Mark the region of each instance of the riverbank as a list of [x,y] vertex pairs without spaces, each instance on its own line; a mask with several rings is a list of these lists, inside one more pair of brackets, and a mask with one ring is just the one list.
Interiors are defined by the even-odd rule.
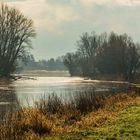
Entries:
[[32,70],[28,71],[23,71],[19,74],[14,74],[20,76],[20,75],[23,76],[27,76],[32,77],[39,76],[54,77],[70,77],[70,75],[68,71],[54,71],[40,70]]
[[[70,102],[64,103],[63,99],[54,94],[52,95],[46,100],[43,99],[38,102],[35,102],[35,107],[29,107],[23,108],[16,113],[12,114],[9,118],[5,120],[5,123],[0,126],[1,133],[0,138],[4,138],[7,140],[48,140],[54,140],[52,139],[61,140],[69,140],[74,139],[72,140],[77,140],[77,138],[82,139],[91,139],[95,138],[99,139],[108,138],[111,140],[111,136],[115,136],[114,132],[117,127],[122,125],[126,122],[126,125],[129,121],[125,115],[126,119],[124,123],[119,118],[123,111],[127,110],[127,108],[131,108],[136,107],[137,111],[133,113],[138,113],[139,109],[140,103],[140,98],[138,94],[139,93],[129,92],[127,93],[120,93],[111,95],[103,96],[97,96],[93,93],[76,94],[78,95],[71,98],[74,99]],[[133,117],[131,110],[126,115]],[[114,131],[113,132],[109,132],[108,128],[115,128],[110,130]],[[126,130],[129,130],[129,126],[126,126]],[[137,130],[137,126],[132,129]],[[122,130],[122,134],[125,134],[124,130]],[[122,136],[117,133],[117,137]],[[116,121],[117,125],[116,123],[112,121]],[[108,134],[106,137],[106,133]]]
[[[42,138],[41,140],[84,140],[139,140],[140,138],[140,115],[140,98],[136,98],[135,101],[137,102],[132,102],[129,104],[123,106],[123,108],[120,107],[119,111],[117,112],[113,111],[112,113],[104,111],[104,114],[101,113],[97,114],[96,119],[97,117],[100,121],[97,123],[91,123],[91,125],[89,126],[85,125],[85,129],[83,126],[83,128],[73,129],[73,131],[56,136],[50,136]],[[85,118],[88,119],[94,119],[90,116],[94,117],[94,114],[92,113]],[[109,115],[108,117],[106,116]]]

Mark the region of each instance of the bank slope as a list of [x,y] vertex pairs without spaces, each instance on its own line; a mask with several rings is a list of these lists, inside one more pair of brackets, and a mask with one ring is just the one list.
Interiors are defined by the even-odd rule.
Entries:
[[140,140],[140,99],[138,99],[138,103],[127,107],[121,110],[117,116],[117,117],[111,119],[104,124],[99,126],[90,126],[89,128],[83,129],[77,129],[74,131],[70,133],[64,134],[60,136],[54,137],[46,137],[41,139],[44,140]]

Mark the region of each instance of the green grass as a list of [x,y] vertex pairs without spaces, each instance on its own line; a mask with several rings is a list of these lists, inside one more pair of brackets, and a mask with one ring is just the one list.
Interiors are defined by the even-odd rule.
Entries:
[[81,130],[74,130],[73,132],[66,134],[60,135],[62,136],[52,137],[53,136],[42,138],[42,140],[140,140],[140,104],[136,105],[134,105],[130,107],[128,107],[121,111],[117,117],[116,118],[109,121],[103,125],[98,127],[93,126],[88,128],[89,129]]

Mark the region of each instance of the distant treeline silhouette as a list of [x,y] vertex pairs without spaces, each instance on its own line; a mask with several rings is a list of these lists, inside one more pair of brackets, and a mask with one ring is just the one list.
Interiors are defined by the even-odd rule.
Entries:
[[131,37],[126,34],[119,35],[113,32],[109,34],[105,33],[98,35],[94,32],[90,33],[92,34],[86,33],[84,33],[77,42],[77,51],[74,53],[67,53],[64,57],[64,63],[67,68],[72,76],[77,75],[85,76],[89,77],[93,77],[100,74],[101,75],[111,75],[122,76],[125,80],[132,81],[134,80],[140,66],[140,44],[133,41]]
[[33,55],[32,54],[30,55],[25,55],[27,56],[23,59],[18,61],[18,67],[17,71],[21,72],[22,71],[38,70],[42,70],[55,71],[63,71],[67,70],[67,69],[64,64],[63,61],[62,57],[58,57],[57,59],[51,58],[47,60],[44,60],[46,59],[36,61]]

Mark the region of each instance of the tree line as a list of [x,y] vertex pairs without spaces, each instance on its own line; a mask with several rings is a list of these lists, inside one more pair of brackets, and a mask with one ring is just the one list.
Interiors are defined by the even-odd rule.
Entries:
[[[103,33],[99,35],[94,32],[90,33],[92,34],[86,33],[82,34],[77,42],[77,49],[75,53],[67,53],[63,58],[64,65],[66,66],[72,76],[79,75],[89,77],[94,77],[97,75],[111,75],[122,76],[126,80],[133,81],[140,68],[140,44],[133,41],[131,37],[126,34],[119,35],[113,32],[109,34]],[[51,59],[49,60],[42,60],[36,63],[33,57],[28,55],[28,52],[31,47],[31,39],[36,36],[34,25],[32,20],[22,14],[22,13],[15,8],[2,4],[0,6],[0,76],[8,76],[16,70],[19,66],[19,60],[23,60],[25,58],[30,57],[27,59],[31,60],[29,65],[33,65],[42,69],[47,69],[54,70],[56,65],[60,68],[63,64],[58,60]]]
[[45,60],[40,60],[36,61],[33,55],[29,54],[31,55],[26,55],[26,57],[24,57],[24,59],[18,61],[18,67],[17,71],[21,72],[24,71],[37,70],[41,70],[56,71],[63,71],[68,69],[64,66],[64,65],[62,57],[59,57],[55,59],[53,58],[51,58],[47,60],[43,59]]
[[4,4],[1,4],[0,7],[0,76],[8,77],[13,73],[19,71],[17,72],[24,70],[36,70],[34,69],[43,70],[66,70],[66,67],[64,66],[62,58],[57,58],[56,60],[52,58],[48,60],[41,60],[37,61],[35,60],[33,55],[31,55],[29,51],[32,46],[32,40],[36,35],[35,30],[32,19],[30,19],[22,14],[20,11],[13,7],[10,7]]
[[92,34],[86,33],[82,34],[77,42],[77,49],[75,53],[67,53],[64,57],[64,63],[65,65],[68,69],[71,75],[71,76],[78,75],[89,77],[94,77],[97,75],[111,75],[122,76],[125,80],[132,81],[135,79],[136,74],[139,70],[140,66],[140,45],[139,43],[135,43],[131,37],[126,34],[123,34],[119,35],[113,32],[109,34],[105,33],[98,35],[94,32],[90,33]]

